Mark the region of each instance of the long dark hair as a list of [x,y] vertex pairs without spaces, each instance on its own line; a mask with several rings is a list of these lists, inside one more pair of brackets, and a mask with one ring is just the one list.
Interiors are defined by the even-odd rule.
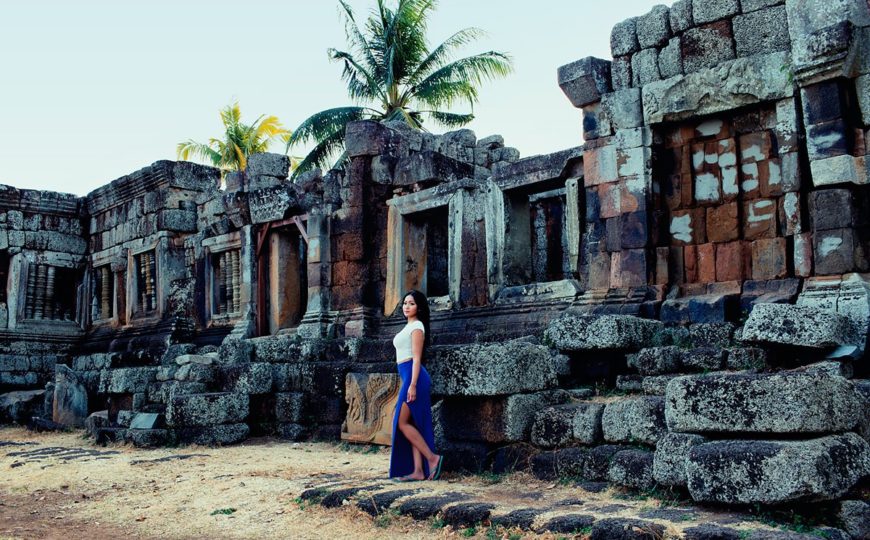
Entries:
[[411,290],[402,296],[402,302],[408,296],[412,296],[417,306],[417,318],[424,324],[424,340],[423,353],[427,352],[430,342],[430,309],[426,295],[417,290]]

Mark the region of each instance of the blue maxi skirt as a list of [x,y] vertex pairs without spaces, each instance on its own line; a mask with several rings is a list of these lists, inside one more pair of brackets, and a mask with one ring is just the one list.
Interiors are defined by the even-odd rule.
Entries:
[[[402,382],[394,415],[391,457],[389,474],[390,478],[405,476],[413,473],[414,469],[412,447],[409,441],[398,428],[398,420],[402,405],[406,404],[410,410],[413,424],[418,430],[431,450],[435,451],[432,420],[430,390],[431,386],[431,379],[425,367],[421,366],[417,382],[417,395],[415,401],[407,404],[407,396],[412,376],[413,361],[407,361],[396,365]],[[428,477],[429,473],[427,460],[423,459],[424,475]]]

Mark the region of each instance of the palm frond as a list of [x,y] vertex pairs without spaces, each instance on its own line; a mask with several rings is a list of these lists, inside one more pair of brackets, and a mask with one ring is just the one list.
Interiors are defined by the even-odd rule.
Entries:
[[478,96],[477,88],[471,82],[464,80],[456,81],[436,81],[417,87],[412,98],[432,108],[452,107],[458,101],[465,101],[472,105],[477,102]]
[[344,12],[345,20],[345,33],[348,40],[351,44],[353,48],[363,55],[363,59],[367,66],[367,71],[372,72],[377,68],[377,64],[371,50],[370,44],[360,30],[355,18],[353,11],[347,3],[343,0],[338,0]]
[[295,177],[302,173],[318,167],[322,169],[326,169],[330,168],[330,160],[344,145],[344,129],[340,129],[335,131],[322,139],[305,157],[298,165],[293,172],[293,176]]
[[335,49],[329,49],[328,52],[332,60],[342,61],[344,65],[342,79],[346,81],[349,94],[352,99],[359,100],[367,99],[372,100],[381,99],[385,99],[382,87],[375,78],[376,77],[364,67],[349,53]]
[[215,166],[220,166],[222,156],[208,145],[191,140],[184,142],[178,143],[176,150],[178,159],[188,161],[193,157],[197,157],[209,162]]
[[474,114],[459,114],[440,111],[422,111],[440,124],[446,127],[451,128],[461,127],[466,125],[474,119]]
[[349,107],[341,107],[325,110],[317,113],[304,120],[294,131],[287,147],[311,140],[321,142],[339,129],[343,135],[344,126],[351,121],[364,119],[371,110],[363,107],[353,106]]
[[414,71],[407,80],[407,85],[413,85],[417,83],[429,74],[435,69],[442,67],[447,61],[450,53],[459,48],[485,35],[483,31],[477,28],[466,28],[455,33],[430,52],[428,56],[419,63]]
[[428,76],[418,84],[417,88],[423,87],[427,85],[444,81],[466,81],[479,86],[483,81],[504,77],[512,72],[512,62],[509,56],[503,53],[492,51],[479,54],[460,59],[443,66]]

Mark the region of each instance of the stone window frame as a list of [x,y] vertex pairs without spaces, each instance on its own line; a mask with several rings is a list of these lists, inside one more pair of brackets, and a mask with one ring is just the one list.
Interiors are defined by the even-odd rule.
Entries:
[[[543,175],[529,174],[520,177],[512,176],[502,179],[492,179],[488,190],[487,219],[487,255],[489,269],[490,297],[496,303],[521,301],[529,297],[529,293],[536,295],[544,294],[556,298],[576,296],[580,292],[579,282],[573,277],[547,282],[534,282],[526,284],[505,286],[505,248],[509,234],[509,213],[512,201],[516,199],[518,193],[527,192],[536,185],[544,184],[539,191],[525,194],[547,193],[564,189],[566,233],[569,237],[567,254],[571,275],[579,275],[581,246],[586,209],[580,206],[581,190],[585,189],[583,176],[554,177]],[[571,242],[569,238],[577,238],[577,242]]]
[[388,208],[387,273],[384,303],[384,315],[390,317],[400,304],[399,296],[405,291],[404,272],[400,270],[403,266],[405,255],[404,243],[407,232],[407,216],[446,207],[448,212],[448,295],[428,298],[432,311],[447,311],[457,304],[460,294],[462,270],[462,258],[455,255],[461,253],[462,233],[463,191],[479,191],[483,187],[480,182],[470,179],[463,179],[458,181],[440,185],[408,194],[395,196],[387,201]]
[[26,318],[27,302],[27,287],[28,277],[32,267],[43,265],[77,273],[77,281],[82,280],[83,257],[54,252],[35,252],[26,250],[10,256],[8,284],[10,293],[7,297],[7,325],[9,329],[24,328],[38,328],[42,331],[51,332],[55,329],[66,332],[70,328],[80,329],[83,323],[81,283],[74,295],[73,319],[67,320],[40,318]]
[[[160,286],[159,278],[161,274],[160,249],[166,247],[160,239],[150,242],[143,242],[140,247],[128,250],[127,290],[126,319],[129,323],[145,321],[159,320],[162,316],[163,310],[164,292]],[[137,263],[137,257],[149,251],[154,253],[155,308],[151,311],[143,311],[139,309],[140,298],[139,293]]]
[[[204,318],[208,325],[221,325],[236,321],[241,318],[244,311],[244,307],[241,302],[243,283],[241,279],[242,268],[244,263],[242,259],[242,233],[238,231],[202,240],[204,267],[205,290],[204,301]],[[237,312],[221,313],[216,313],[215,307],[218,292],[215,288],[218,286],[215,277],[214,257],[232,251],[239,251],[239,264],[240,282],[239,286],[240,308]]]
[[[88,304],[91,308],[89,313],[91,324],[96,326],[106,324],[111,324],[118,321],[119,308],[118,295],[119,295],[117,278],[119,274],[112,267],[115,258],[108,255],[101,257],[93,257],[91,263],[91,271],[90,284],[91,290],[88,291]],[[110,274],[111,300],[111,316],[107,317],[103,316],[97,318],[91,304],[97,300],[97,288],[99,285],[97,282],[99,269],[108,269]]]
[[[309,260],[312,255],[311,239],[309,233],[309,212],[290,216],[280,220],[265,222],[257,232],[255,254],[257,270],[257,280],[256,301],[258,306],[257,325],[257,336],[268,336],[295,331],[301,326],[306,314],[311,306],[311,299],[310,290],[312,285],[308,280],[308,268]],[[300,315],[300,319],[295,325],[278,329],[274,334],[268,331],[270,302],[269,294],[277,292],[269,289],[270,276],[266,270],[269,266],[268,259],[270,252],[266,244],[270,241],[272,234],[286,234],[297,237],[305,246],[299,251],[302,262],[301,272],[305,274],[304,287],[300,287],[300,299],[305,307]],[[319,250],[320,239],[315,239],[315,249]]]

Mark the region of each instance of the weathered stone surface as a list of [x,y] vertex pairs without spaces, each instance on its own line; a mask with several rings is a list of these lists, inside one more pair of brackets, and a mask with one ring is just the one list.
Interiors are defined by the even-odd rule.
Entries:
[[662,78],[659,71],[658,60],[658,50],[654,48],[648,48],[635,53],[632,57],[632,80],[633,86],[639,87],[651,82],[660,80]]
[[670,17],[669,9],[663,5],[656,5],[645,15],[636,18],[636,32],[639,45],[641,49],[659,47],[666,43],[671,36]]
[[634,519],[611,518],[599,520],[593,525],[590,537],[590,540],[645,540],[651,538],[663,537],[665,529],[662,525],[649,521]]
[[45,400],[46,390],[31,390],[29,391],[15,391],[3,394],[0,394],[0,423],[9,422],[23,424],[28,422],[32,416],[43,416],[43,405]]
[[[196,382],[206,384],[213,383],[217,378],[217,371],[215,367],[211,365],[199,363],[188,363],[178,368],[173,374],[173,379],[183,382]],[[157,379],[160,380],[159,373]]]
[[249,178],[261,175],[286,179],[289,174],[291,164],[289,155],[270,153],[258,153],[250,156],[247,160],[247,166],[245,172]]
[[474,177],[474,169],[473,165],[433,151],[425,151],[400,159],[395,168],[394,185],[411,185],[417,183],[434,181],[445,182]]
[[225,391],[243,394],[263,394],[267,393],[271,390],[273,381],[272,376],[272,366],[266,363],[259,362],[236,366],[231,366],[224,369],[223,374],[223,383]]
[[601,439],[601,418],[604,408],[604,404],[598,403],[572,403],[543,409],[536,414],[531,433],[531,439],[534,444],[544,447],[552,447],[564,445],[573,442],[592,445],[598,443]]
[[669,41],[667,45],[660,50],[658,56],[658,63],[659,73],[662,79],[666,79],[683,73],[683,64],[681,50],[681,42],[679,37],[674,37]]
[[787,17],[785,5],[780,5],[737,16],[732,20],[737,56],[741,57],[774,52],[790,50],[790,41],[787,22]]
[[393,415],[396,405],[401,382],[397,374],[373,374],[349,373],[345,380],[345,399],[348,405],[347,414],[342,427],[341,439],[357,442],[364,442],[387,445],[391,443],[393,420]]
[[448,397],[443,401],[441,409],[441,421],[445,436],[454,440],[467,440],[494,443],[523,441],[529,439],[536,412],[553,405],[564,403],[570,399],[569,394],[561,390],[556,390],[527,394],[516,394],[504,397]]
[[703,433],[708,432],[731,433],[827,433],[852,429],[858,423],[860,404],[851,382],[841,377],[804,373],[783,372],[778,374],[728,374],[677,377],[667,387],[665,414],[670,431]]
[[654,484],[653,473],[653,452],[641,450],[623,450],[614,455],[608,471],[608,480],[612,483],[622,486],[643,490],[651,488]]
[[540,390],[553,387],[556,383],[556,368],[555,361],[546,347],[516,340],[497,344],[474,344],[445,348],[433,352],[433,357],[427,368],[432,377],[434,394],[453,396],[493,396]]
[[489,519],[491,512],[496,506],[488,503],[460,503],[446,508],[443,514],[443,520],[447,524],[457,528],[467,527],[471,527]]
[[692,0],[677,0],[672,5],[669,12],[669,20],[672,32],[676,33],[680,33],[694,26],[694,22],[692,14]]
[[712,371],[722,369],[724,362],[724,352],[722,349],[713,347],[701,347],[683,351],[681,358],[682,366],[688,371]]
[[685,462],[692,447],[703,443],[708,440],[700,435],[676,433],[667,433],[657,442],[653,463],[652,476],[657,483],[668,486],[687,486],[687,480],[685,470]]
[[176,430],[177,436],[179,441],[184,443],[206,445],[210,446],[234,444],[245,440],[248,436],[250,429],[248,425],[243,423],[235,423],[205,427],[186,427]]
[[831,500],[840,497],[862,477],[870,472],[870,445],[854,433],[838,435],[803,441],[725,441],[705,443],[692,447],[686,462],[686,471],[689,491],[694,501],[736,504],[778,504],[801,501]]
[[163,416],[157,413],[136,413],[131,420],[127,427],[133,430],[137,430],[144,429],[148,430],[163,427]]
[[544,334],[545,338],[560,350],[569,351],[611,349],[638,349],[651,342],[653,336],[663,325],[658,321],[622,315],[584,316],[570,314],[566,314],[550,323]]
[[173,440],[169,430],[163,429],[128,429],[125,435],[126,439],[137,448],[156,448],[167,445]]
[[837,313],[807,306],[797,306],[781,304],[766,304],[760,303],[755,305],[743,329],[742,338],[743,342],[752,342],[789,345],[820,349],[859,344],[854,334],[853,326],[848,317]]
[[140,367],[142,368],[124,368],[105,370],[102,371],[100,381],[100,391],[104,393],[129,393],[142,392],[147,388],[148,384],[155,380],[157,372],[157,368]]
[[[681,50],[684,70],[687,74],[707,68],[714,68],[723,63],[735,58],[734,45],[731,26],[726,20],[689,29],[681,37]],[[700,4],[703,2],[696,2],[692,5]]]
[[640,48],[637,36],[636,22],[636,18],[631,18],[614,25],[611,34],[611,50],[613,57],[631,54],[638,51]]
[[610,442],[642,442],[653,446],[667,431],[665,420],[665,399],[658,396],[645,396],[637,398],[625,399],[607,404],[602,415],[602,427],[604,439]]
[[856,500],[845,500],[840,503],[840,508],[837,517],[842,524],[847,533],[854,539],[865,539],[870,538],[870,504],[864,501]]
[[603,95],[601,102],[601,112],[603,116],[613,129],[631,129],[640,127],[644,124],[643,110],[641,98],[642,94],[640,88],[628,88],[623,90],[619,90]]
[[[764,101],[780,99],[793,95],[793,88],[787,74],[781,68],[788,60],[788,53],[780,52],[723,62],[715,67],[699,71],[689,69],[684,56],[684,68],[687,74],[651,83],[643,87],[643,115],[646,122],[651,124],[726,111]],[[683,48],[687,47],[683,36]]]
[[177,395],[172,396],[167,405],[166,413],[167,425],[172,426],[212,426],[220,424],[229,424],[241,422],[249,415],[249,398],[247,394],[233,393],[209,393],[207,394]]
[[587,57],[572,63],[562,66],[558,70],[558,82],[560,87],[574,106],[579,108],[600,101],[602,95],[611,91],[611,70],[609,61],[593,57]]
[[627,362],[628,366],[634,368],[642,375],[657,375],[678,372],[681,366],[682,351],[678,347],[672,346],[663,346],[661,347],[651,347],[643,349],[637,353],[627,357]]
[[701,0],[699,1],[694,1],[692,5],[693,13],[693,19],[696,24],[701,24],[725,18],[740,13],[740,0]]
[[55,368],[55,382],[52,419],[56,423],[68,426],[79,427],[83,426],[88,414],[88,396],[87,391],[80,377],[75,372],[65,365],[59,364]]

